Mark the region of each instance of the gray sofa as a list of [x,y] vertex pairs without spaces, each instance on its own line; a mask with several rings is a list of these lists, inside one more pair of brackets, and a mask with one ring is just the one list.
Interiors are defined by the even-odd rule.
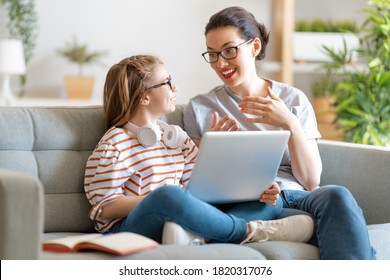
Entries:
[[[157,248],[121,257],[99,252],[85,252],[65,254],[41,252],[41,241],[62,236],[93,231],[93,225],[87,216],[90,206],[83,192],[83,177],[86,160],[105,131],[102,107],[68,107],[36,108],[0,107],[0,259],[286,259],[319,259],[318,248],[312,245],[289,242],[268,242],[243,246],[232,244],[217,244],[189,247],[184,246],[162,245]],[[319,141],[324,168],[321,184],[339,184],[348,187],[353,193],[364,211],[369,227],[370,237],[379,259],[390,259],[390,149],[328,141]],[[177,106],[177,110],[165,118],[166,122],[182,125],[182,106]]]

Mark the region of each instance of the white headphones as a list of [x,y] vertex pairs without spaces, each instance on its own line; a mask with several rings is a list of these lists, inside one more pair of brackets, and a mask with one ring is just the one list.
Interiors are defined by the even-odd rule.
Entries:
[[185,140],[186,136],[184,132],[179,126],[175,125],[170,125],[162,121],[156,120],[158,125],[150,124],[145,125],[141,127],[137,127],[137,126],[129,122],[123,127],[137,136],[137,139],[142,146],[147,147],[153,146],[157,142],[161,140],[161,127],[163,131],[162,139],[165,145],[171,148],[178,148],[183,141]]

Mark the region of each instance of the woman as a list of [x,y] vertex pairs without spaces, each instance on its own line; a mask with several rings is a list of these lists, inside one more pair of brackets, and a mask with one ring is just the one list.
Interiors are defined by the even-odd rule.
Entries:
[[[92,206],[88,216],[95,222],[96,231],[109,233],[127,231],[139,233],[160,242],[187,245],[207,241],[239,243],[260,242],[267,240],[287,240],[304,242],[311,238],[313,230],[312,218],[306,215],[302,215],[271,221],[264,221],[278,216],[281,210],[280,189],[276,182],[263,194],[259,195],[259,201],[249,202],[246,208],[232,209],[241,216],[235,216],[228,210],[224,212],[192,196],[185,188],[190,176],[198,150],[195,144],[181,128],[160,122],[160,117],[175,110],[177,88],[172,83],[171,78],[162,62],[154,56],[140,55],[127,58],[112,66],[107,74],[104,90],[104,107],[108,129],[87,161],[85,177],[85,192]],[[258,217],[256,221],[244,220],[249,217]]]
[[184,112],[184,127],[189,136],[198,144],[205,130],[223,131],[246,130],[288,130],[292,133],[278,175],[277,180],[282,190],[283,207],[303,210],[313,215],[316,220],[316,232],[321,258],[326,259],[375,259],[375,254],[370,245],[366,223],[361,210],[350,192],[342,186],[324,186],[319,188],[322,165],[316,141],[320,136],[312,108],[305,94],[296,88],[271,80],[262,78],[257,75],[255,62],[264,58],[269,35],[264,25],[258,23],[251,13],[240,7],[229,7],[212,16],[205,28],[207,51],[202,54],[224,84],[215,88],[207,94],[199,95],[191,99]]

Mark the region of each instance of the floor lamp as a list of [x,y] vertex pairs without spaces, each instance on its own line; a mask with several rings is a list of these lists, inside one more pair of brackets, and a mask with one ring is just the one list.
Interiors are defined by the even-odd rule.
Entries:
[[0,74],[2,77],[2,86],[0,90],[0,104],[10,105],[14,97],[11,88],[10,83],[11,75],[21,75],[26,72],[26,68],[24,58],[22,41],[14,39],[5,39],[0,41]]

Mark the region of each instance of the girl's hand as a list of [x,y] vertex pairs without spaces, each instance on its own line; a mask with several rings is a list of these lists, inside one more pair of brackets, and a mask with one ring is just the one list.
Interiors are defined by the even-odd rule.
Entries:
[[239,127],[236,121],[237,120],[231,119],[229,115],[225,115],[224,117],[220,119],[218,113],[216,112],[215,111],[213,115],[213,119],[210,129],[209,127],[209,131],[235,131],[239,129]]
[[274,126],[281,127],[284,129],[289,130],[293,124],[294,116],[285,104],[282,99],[275,95],[268,86],[268,96],[271,98],[267,98],[258,96],[252,96],[244,97],[242,102],[239,105],[242,113],[249,114],[253,115],[258,117],[248,117],[247,120],[248,122],[269,124]]
[[259,201],[267,204],[272,206],[276,205],[276,203],[279,197],[279,195],[281,192],[279,185],[275,182],[273,182],[272,186],[268,189],[260,196]]

